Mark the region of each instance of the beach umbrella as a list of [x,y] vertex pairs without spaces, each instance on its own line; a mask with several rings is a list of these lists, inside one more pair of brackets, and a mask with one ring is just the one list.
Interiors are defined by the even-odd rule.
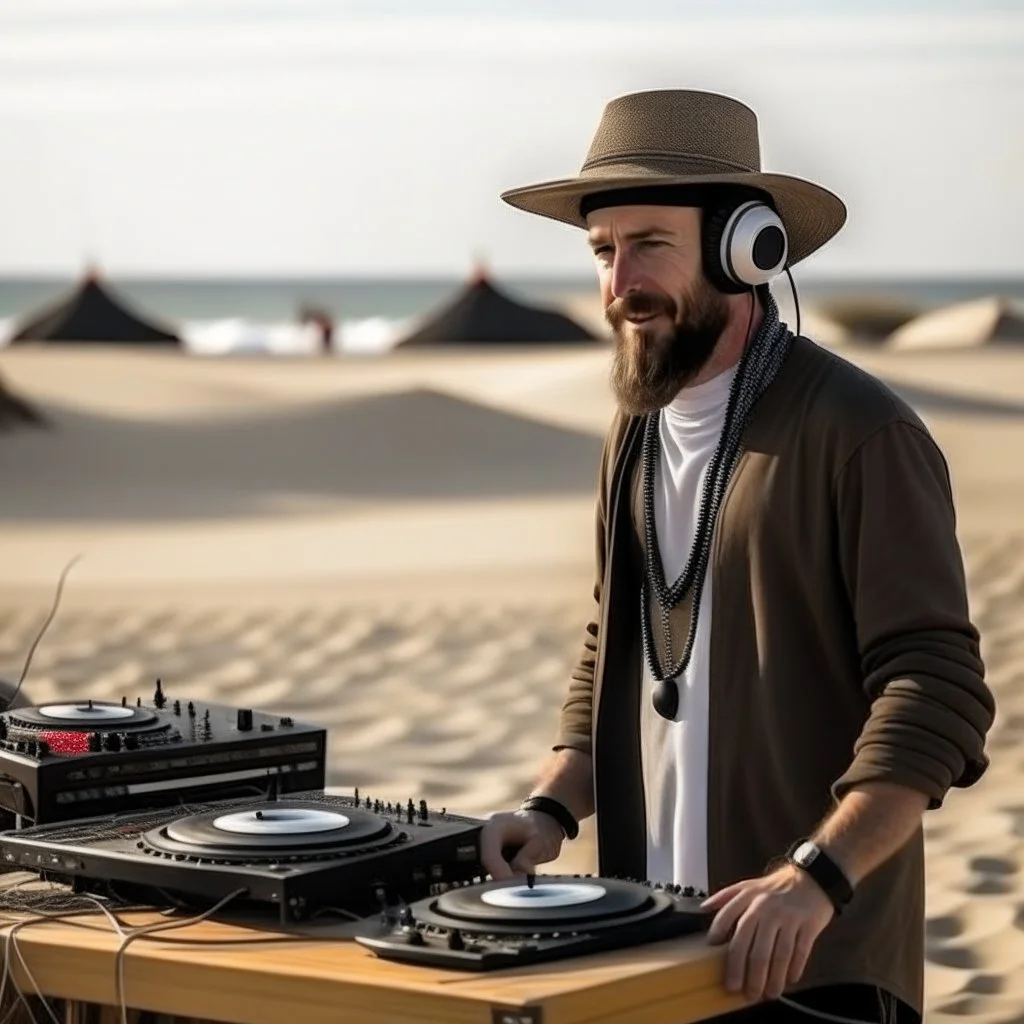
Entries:
[[578,323],[563,313],[521,302],[493,284],[487,273],[479,269],[465,287],[448,302],[396,343],[396,347],[406,346],[571,343],[593,343],[598,339]]
[[49,306],[29,316],[15,328],[10,344],[30,342],[59,343],[100,343],[158,345],[181,345],[181,339],[170,330],[136,312],[92,271],[72,291]]

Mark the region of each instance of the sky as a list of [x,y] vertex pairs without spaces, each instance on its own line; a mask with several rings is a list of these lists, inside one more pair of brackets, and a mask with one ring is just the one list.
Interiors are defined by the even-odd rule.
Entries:
[[850,210],[844,231],[803,265],[808,276],[1024,275],[1024,199],[1019,185],[1024,154],[1024,2],[877,0],[485,0],[248,0],[0,0],[0,139],[4,154],[0,195],[0,275],[73,274],[94,259],[109,273],[130,276],[441,276],[464,273],[478,257],[502,273],[584,275],[593,267],[581,231],[514,210],[498,199],[504,188],[577,174],[605,102],[618,94],[650,88],[694,88],[729,93],[758,112],[764,168],[811,178],[840,194]]

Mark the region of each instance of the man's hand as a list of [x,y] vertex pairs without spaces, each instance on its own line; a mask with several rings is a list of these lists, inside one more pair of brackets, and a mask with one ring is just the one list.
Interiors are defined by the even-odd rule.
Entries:
[[730,992],[742,992],[751,1001],[777,998],[801,977],[814,943],[834,915],[833,905],[825,893],[810,876],[795,866],[787,864],[766,877],[740,881],[719,891],[704,902],[705,908],[717,911],[708,932],[709,941],[719,944],[731,939],[727,955],[725,985]]
[[[555,860],[559,855],[564,837],[561,827],[554,818],[541,812],[518,810],[494,814],[483,827],[480,840],[481,858],[484,867],[495,880],[503,880],[511,877],[517,871],[527,874],[535,874],[537,865]],[[506,861],[502,851],[517,850],[510,863]]]

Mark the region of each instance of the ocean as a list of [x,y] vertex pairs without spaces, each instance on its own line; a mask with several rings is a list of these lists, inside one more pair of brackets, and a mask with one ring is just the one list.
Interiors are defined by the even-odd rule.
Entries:
[[[300,325],[300,310],[312,308],[325,312],[334,322],[340,348],[354,352],[385,351],[405,326],[451,300],[466,283],[460,278],[181,278],[149,279],[121,277],[105,282],[143,314],[174,324],[193,351],[215,353],[236,350],[263,350],[285,352],[316,351],[318,343],[315,327]],[[803,279],[795,274],[802,307],[831,300],[865,296],[925,309],[993,293],[1024,301],[1024,278],[969,278]],[[19,321],[60,298],[76,284],[72,278],[0,277],[0,345],[10,336]],[[493,282],[524,301],[557,306],[567,297],[597,296],[593,277],[501,277]],[[784,277],[774,287],[782,305],[789,306],[789,285]]]

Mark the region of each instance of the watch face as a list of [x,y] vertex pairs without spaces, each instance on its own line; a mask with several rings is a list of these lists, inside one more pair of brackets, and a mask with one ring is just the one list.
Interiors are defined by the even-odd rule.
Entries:
[[798,847],[794,854],[794,861],[801,866],[808,866],[817,858],[819,851],[816,845],[809,842],[805,842]]

